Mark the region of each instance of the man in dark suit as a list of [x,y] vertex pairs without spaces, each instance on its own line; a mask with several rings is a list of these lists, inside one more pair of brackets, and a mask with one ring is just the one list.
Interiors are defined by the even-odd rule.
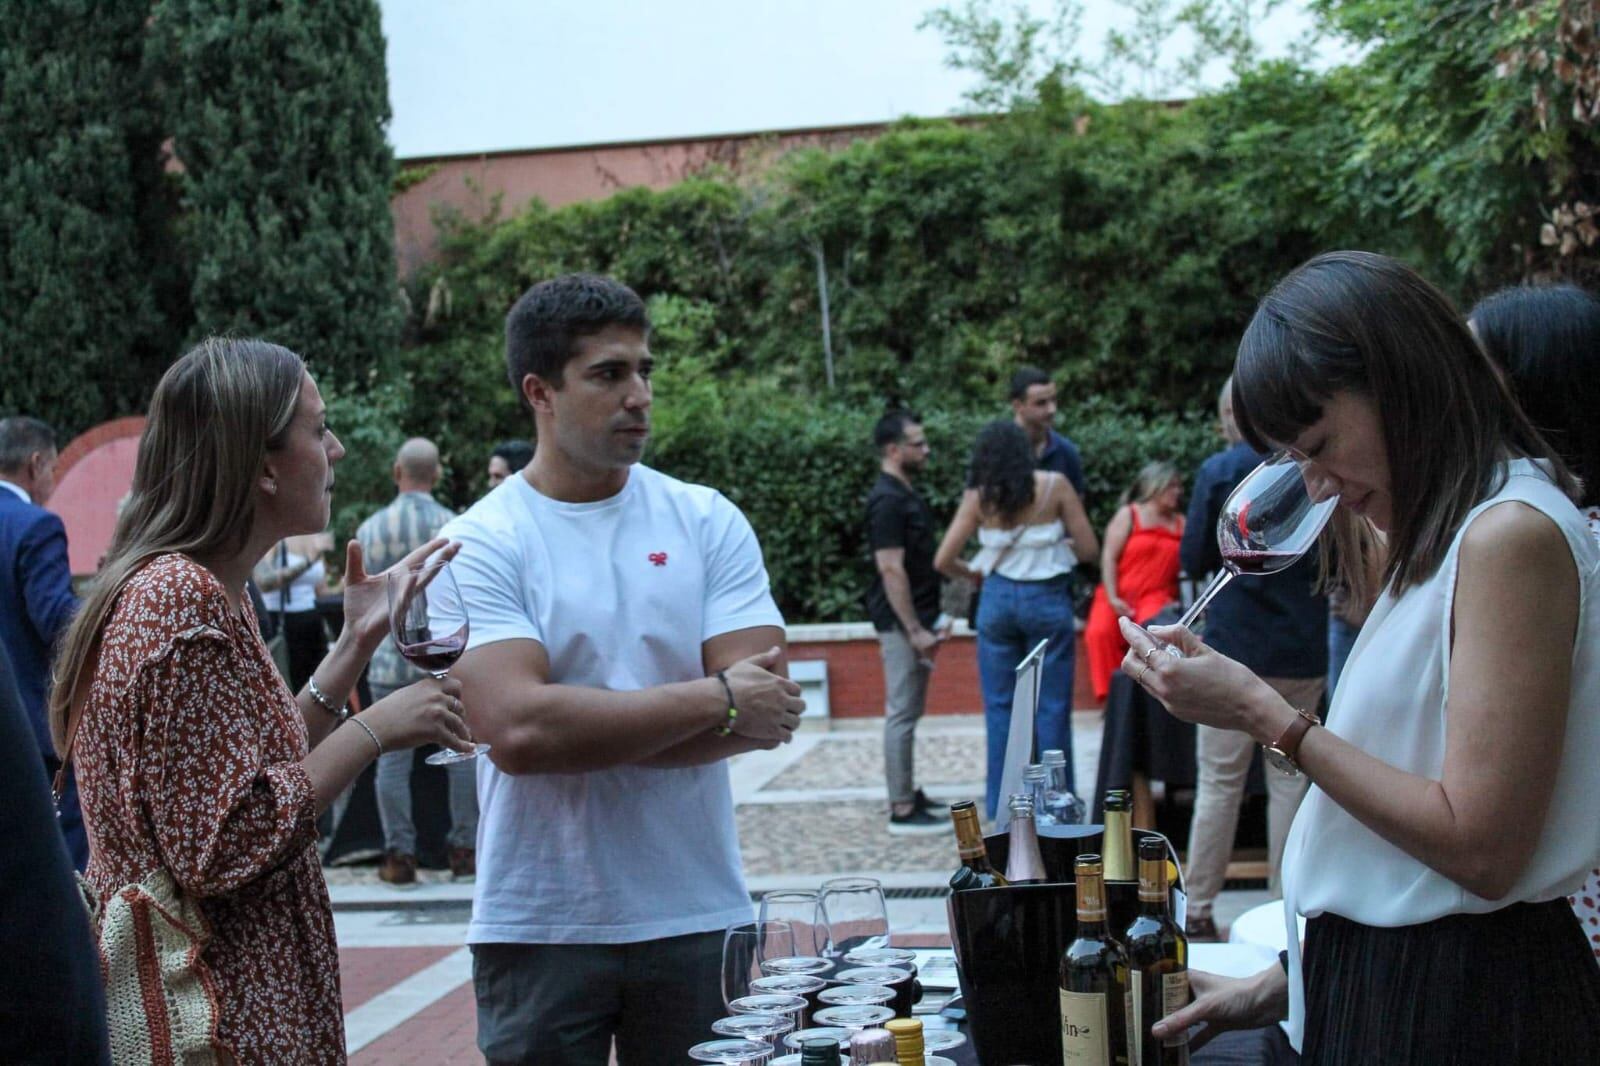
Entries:
[[[55,648],[79,604],[71,589],[65,528],[60,518],[42,507],[53,491],[57,448],[53,429],[36,419],[20,416],[0,419],[0,637],[13,667],[16,686],[36,740],[47,778],[53,778],[58,765],[46,719],[46,703]],[[61,809],[60,825],[73,863],[81,871],[87,863],[88,847],[78,806],[76,787],[69,778]]]

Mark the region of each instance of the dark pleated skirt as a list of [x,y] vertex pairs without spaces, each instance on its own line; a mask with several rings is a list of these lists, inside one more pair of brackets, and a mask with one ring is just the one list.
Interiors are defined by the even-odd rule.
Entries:
[[1550,1066],[1600,1062],[1600,969],[1565,898],[1538,904],[1515,904],[1486,915],[1453,915],[1428,923],[1396,928],[1370,927],[1329,913],[1308,921],[1305,943],[1306,1023],[1302,1062],[1311,1066]]

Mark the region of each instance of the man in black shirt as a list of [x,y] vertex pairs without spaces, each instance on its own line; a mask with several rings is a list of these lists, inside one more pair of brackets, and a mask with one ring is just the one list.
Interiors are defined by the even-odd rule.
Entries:
[[928,680],[936,651],[945,634],[934,630],[940,613],[940,578],[933,565],[936,544],[932,511],[910,483],[925,468],[930,448],[918,416],[906,411],[891,411],[878,420],[873,439],[880,456],[880,474],[867,499],[868,538],[876,572],[865,603],[879,638],[884,667],[886,702],[884,744],[887,783],[891,809],[889,831],[893,834],[946,832],[947,822],[931,814],[924,793],[915,787],[913,761],[915,723],[924,713]]
[[[1283,571],[1234,581],[1216,595],[1206,610],[1205,643],[1250,668],[1295,707],[1317,714],[1327,676],[1327,600],[1316,590],[1319,566],[1313,552]],[[1198,784],[1191,830],[1187,871],[1189,933],[1198,939],[1215,939],[1218,933],[1210,911],[1222,887],[1248,771],[1256,746],[1247,734],[1198,725],[1196,745]],[[1197,580],[1222,566],[1215,531],[1219,514],[1231,490],[1265,458],[1241,441],[1232,417],[1230,384],[1224,384],[1219,402],[1219,418],[1228,447],[1204,460],[1197,472],[1179,556],[1186,574]],[[1306,788],[1306,779],[1268,771],[1269,890],[1278,895],[1281,854],[1290,823]]]

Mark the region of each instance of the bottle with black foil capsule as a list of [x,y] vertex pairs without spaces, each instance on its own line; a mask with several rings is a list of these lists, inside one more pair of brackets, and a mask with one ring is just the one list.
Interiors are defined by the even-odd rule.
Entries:
[[1060,1018],[1064,1066],[1130,1066],[1128,962],[1124,950],[1109,933],[1101,856],[1083,853],[1075,860],[1077,936],[1063,953],[1060,968]]
[[1122,938],[1128,955],[1136,1043],[1130,1050],[1130,1066],[1188,1066],[1187,1035],[1181,1033],[1164,1041],[1152,1036],[1151,1026],[1188,1004],[1187,938],[1171,917],[1168,904],[1168,861],[1166,844],[1158,838],[1144,838],[1138,846],[1139,882],[1139,913]]
[[1132,804],[1131,793],[1126,790],[1110,790],[1105,794],[1103,841],[1102,850],[1104,857],[1104,876],[1106,880],[1121,881],[1133,881],[1137,877],[1132,852],[1131,811]]
[[1009,881],[992,866],[987,853],[974,803],[970,801],[959,801],[950,807],[956,834],[961,864],[949,882],[952,891],[1006,886]]
[[1041,883],[1047,880],[1036,828],[1034,803],[1031,797],[1022,793],[1012,794],[1009,801],[1010,817],[1008,829],[1009,842],[1005,878],[1009,884]]

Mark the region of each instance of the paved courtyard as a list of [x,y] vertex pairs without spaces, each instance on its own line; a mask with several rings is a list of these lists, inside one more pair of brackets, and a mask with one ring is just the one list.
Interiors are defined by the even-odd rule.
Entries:
[[[898,942],[911,946],[947,946],[945,904],[940,893],[956,863],[953,834],[904,838],[888,835],[880,720],[836,723],[831,730],[807,724],[793,743],[773,752],[752,753],[734,760],[731,770],[746,875],[753,893],[779,888],[813,888],[826,878],[853,873],[880,878],[888,891],[891,923]],[[478,1062],[469,952],[463,945],[470,904],[470,885],[452,883],[442,871],[421,871],[418,887],[398,891],[376,880],[376,866],[328,869],[339,937],[348,1040],[352,1063],[392,1066]],[[984,744],[981,718],[963,717],[926,718],[918,730],[916,761],[918,782],[937,803],[982,796]],[[1074,720],[1074,763],[1080,794],[1092,791],[1099,750],[1099,714],[1079,711]],[[1265,898],[1264,892],[1228,892],[1217,910],[1222,921]]]

